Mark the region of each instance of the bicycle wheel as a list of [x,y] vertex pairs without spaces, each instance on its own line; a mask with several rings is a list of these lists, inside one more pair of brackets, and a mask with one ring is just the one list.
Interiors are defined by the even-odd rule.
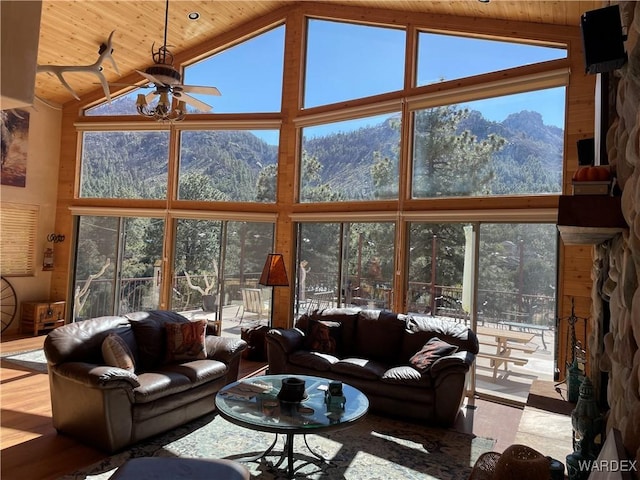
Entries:
[[0,300],[0,306],[1,328],[0,332],[4,332],[14,320],[17,310],[17,298],[16,293],[12,285],[3,277],[1,277]]

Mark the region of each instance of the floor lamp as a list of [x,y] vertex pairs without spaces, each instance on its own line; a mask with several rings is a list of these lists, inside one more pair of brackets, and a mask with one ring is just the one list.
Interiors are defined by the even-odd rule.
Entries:
[[[278,253],[270,253],[267,257],[261,276],[258,283],[261,285],[273,287],[280,286],[289,286],[288,278],[285,267],[283,255]],[[269,319],[269,326],[271,326],[272,320],[272,313]],[[273,304],[273,288],[272,290],[272,306]],[[273,312],[273,308],[271,308],[271,313]]]

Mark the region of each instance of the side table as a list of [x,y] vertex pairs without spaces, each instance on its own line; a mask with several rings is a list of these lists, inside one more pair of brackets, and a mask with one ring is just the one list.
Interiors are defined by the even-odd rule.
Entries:
[[42,330],[56,328],[65,324],[65,311],[66,301],[51,302],[43,301],[36,301],[32,302],[26,301],[21,303],[21,331],[24,333],[31,332],[35,336]]

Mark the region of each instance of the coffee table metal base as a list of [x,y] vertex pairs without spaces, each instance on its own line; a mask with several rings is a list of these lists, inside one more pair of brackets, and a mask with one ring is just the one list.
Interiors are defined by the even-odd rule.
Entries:
[[[258,455],[249,457],[241,457],[233,456],[234,460],[244,463],[253,462],[260,462],[270,456],[279,456],[276,462],[266,462],[270,468],[284,470],[279,467],[287,460],[287,466],[285,471],[288,478],[294,478],[296,471],[311,462],[304,462],[296,468],[294,465],[294,456],[293,447],[295,434],[291,433],[286,434],[275,434],[275,438],[271,445],[262,453]],[[329,465],[331,462],[320,454],[312,449],[307,440],[307,436],[303,434],[303,439],[308,451],[317,459]],[[278,442],[280,435],[285,436],[285,443],[282,452],[276,452],[272,453]]]

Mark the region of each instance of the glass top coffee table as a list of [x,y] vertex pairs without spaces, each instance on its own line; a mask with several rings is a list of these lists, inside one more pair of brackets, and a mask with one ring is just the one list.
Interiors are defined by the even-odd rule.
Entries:
[[[369,402],[366,396],[359,390],[346,384],[342,384],[343,401],[329,403],[324,399],[331,380],[319,377],[289,374],[252,377],[227,385],[219,391],[215,398],[216,409],[223,418],[242,427],[277,434],[274,442],[261,454],[256,457],[236,459],[240,461],[258,461],[269,456],[276,445],[280,434],[285,435],[285,445],[278,461],[271,465],[277,469],[287,459],[287,477],[292,478],[295,473],[293,451],[294,436],[302,434],[306,446],[313,455],[323,461],[327,460],[311,449],[305,435],[348,427],[365,415],[369,407]],[[282,379],[294,377],[305,381],[305,398],[299,402],[287,402],[277,399],[282,385]]]

